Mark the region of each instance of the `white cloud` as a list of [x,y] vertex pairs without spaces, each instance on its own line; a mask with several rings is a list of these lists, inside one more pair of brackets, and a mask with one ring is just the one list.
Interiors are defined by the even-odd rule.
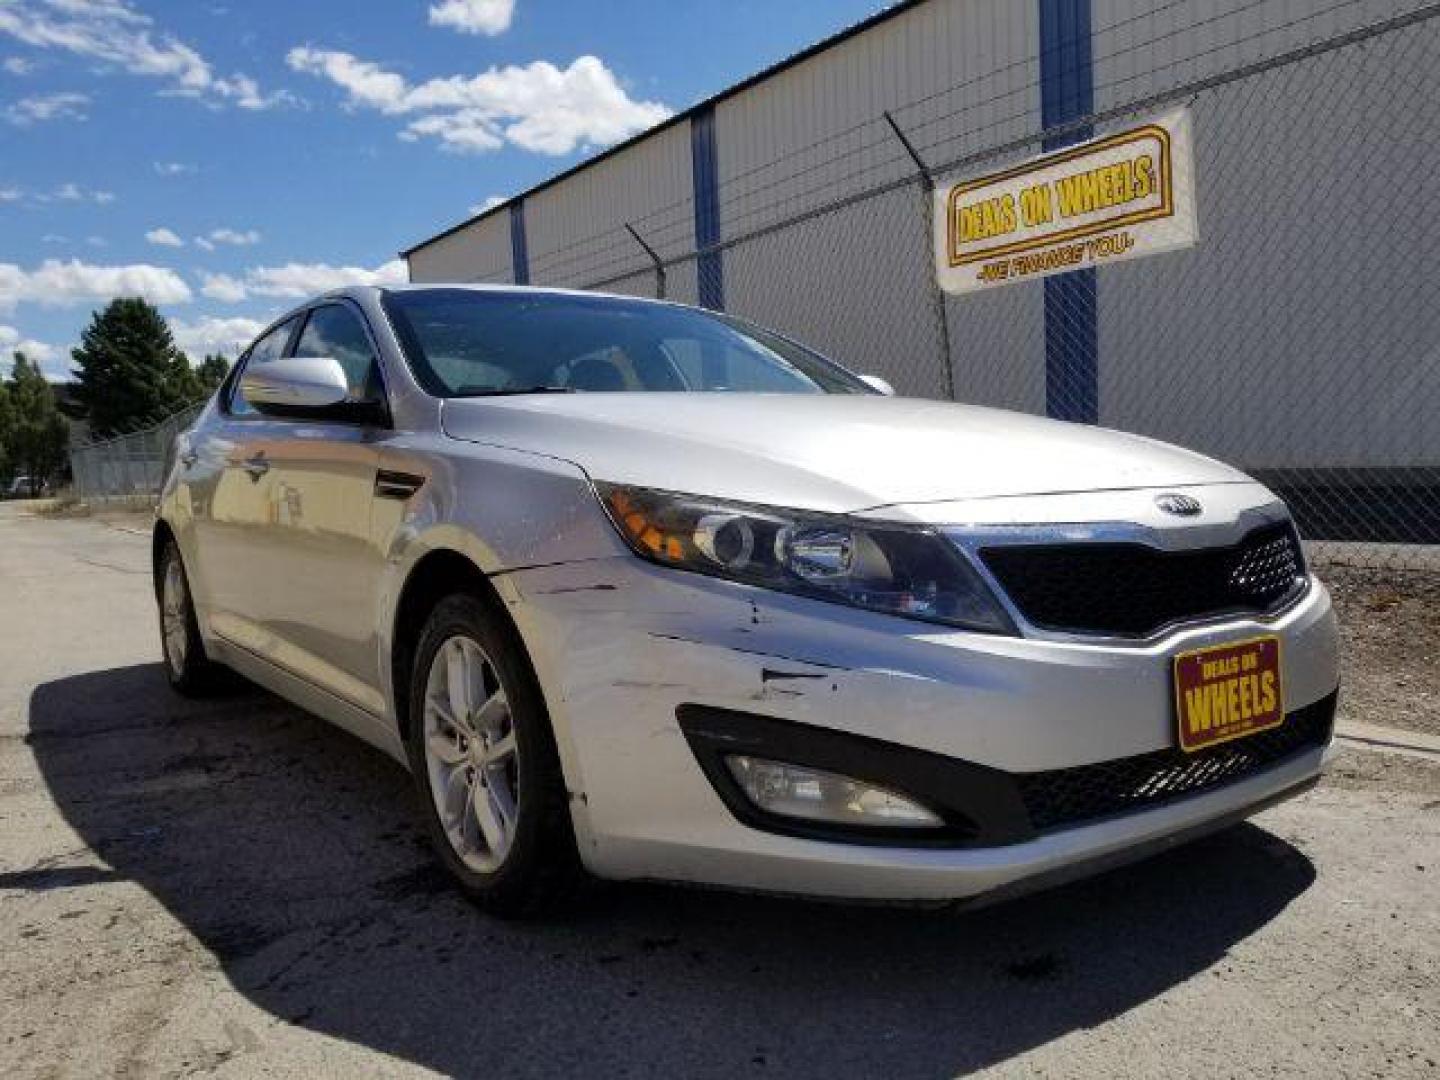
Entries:
[[26,338],[14,327],[0,324],[0,348],[5,354],[5,358],[8,363],[10,353],[17,351],[24,352],[29,359],[42,363],[52,358],[58,351],[55,346],[30,338]]
[[58,308],[124,296],[138,296],[158,304],[182,303],[191,300],[191,289],[174,270],[149,264],[97,265],[75,260],[46,259],[34,270],[26,270],[15,264],[0,262],[0,312],[10,311],[23,302]]
[[37,49],[56,49],[118,67],[128,73],[165,80],[169,93],[252,109],[266,108],[287,99],[285,94],[264,96],[253,79],[239,73],[226,77],[218,76],[201,54],[172,35],[154,30],[153,20],[129,7],[123,0],[33,0],[23,5],[7,0],[0,4],[0,34],[7,34]]
[[147,231],[144,235],[147,242],[153,245],[179,248],[185,246],[185,242],[180,236],[170,229],[165,227],[160,227]]
[[563,155],[581,147],[610,145],[658,123],[672,113],[662,103],[632,100],[606,65],[594,56],[581,56],[564,69],[542,60],[523,66],[493,67],[473,77],[455,76],[434,79],[411,85],[401,76],[345,52],[296,47],[287,54],[287,62],[293,70],[325,77],[345,90],[352,105],[369,107],[393,116],[424,114],[410,121],[400,134],[406,140],[435,137],[443,148],[458,152],[481,152],[512,144],[528,151]]
[[89,189],[73,182],[67,182],[48,193],[34,195],[35,201],[41,203],[64,202],[91,202],[101,205],[106,205],[115,201],[115,195],[108,191]]
[[283,266],[258,268],[248,271],[246,277],[248,287],[255,295],[275,297],[301,297],[350,284],[373,285],[401,284],[408,281],[407,267],[403,260],[395,259],[372,270],[353,266],[333,266],[323,263],[308,264],[290,263]]
[[213,252],[216,248],[215,243],[202,236],[197,236],[194,241],[196,246],[208,252]]
[[491,195],[478,204],[474,205],[469,208],[469,212],[473,215],[477,215],[482,214],[508,202],[509,198],[505,196]]
[[102,236],[96,235],[91,235],[86,238],[86,244],[91,247],[98,248],[102,248],[108,246],[108,242]]
[[226,244],[234,246],[249,246],[259,243],[261,239],[261,234],[253,229],[241,231],[226,227],[222,227],[211,231],[206,238],[214,244]]
[[228,274],[212,274],[202,272],[202,286],[201,291],[204,296],[226,303],[239,303],[249,296],[244,282]]
[[427,9],[430,25],[447,26],[464,33],[494,36],[507,30],[512,22],[515,0],[443,0]]
[[38,65],[32,60],[20,57],[8,57],[0,65],[6,73],[16,76],[25,76],[33,73]]
[[180,319],[169,319],[169,325],[177,345],[194,359],[209,353],[237,354],[257,336],[266,324],[258,320],[244,317],[223,317],[205,316],[193,322]]
[[[99,205],[109,205],[117,199],[113,192],[87,188],[74,182],[67,182],[48,192],[28,193],[30,201],[41,204],[90,202]],[[0,203],[17,202],[27,198],[27,191],[17,187],[0,188]],[[0,0],[1,5],[6,0]]]
[[338,266],[325,263],[289,263],[277,266],[254,267],[247,270],[243,279],[224,274],[204,275],[203,295],[225,302],[239,302],[253,296],[279,298],[303,298],[347,285],[378,285],[403,284],[409,280],[405,261],[396,259],[373,269],[355,266]]
[[153,165],[156,174],[162,176],[175,176],[197,172],[196,165],[178,162],[165,162],[155,161]]
[[24,127],[39,123],[58,120],[73,120],[82,121],[87,119],[86,107],[91,100],[86,94],[72,92],[57,92],[18,99],[5,110],[6,119],[13,125]]
[[47,378],[57,381],[69,378],[68,356],[55,346],[32,338],[25,338],[17,328],[0,324],[0,370],[8,375],[12,367],[12,357],[15,352],[21,352],[31,361],[39,365]]

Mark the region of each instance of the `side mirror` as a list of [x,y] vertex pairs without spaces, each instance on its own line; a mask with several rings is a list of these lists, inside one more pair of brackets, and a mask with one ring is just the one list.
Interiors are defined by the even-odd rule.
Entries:
[[896,392],[893,386],[885,379],[879,376],[871,374],[859,375],[860,380],[879,393],[885,396],[896,396]]
[[346,403],[349,395],[348,381],[340,364],[332,357],[284,357],[245,370],[241,380],[240,391],[245,400],[261,412],[276,415],[294,414],[329,409]]

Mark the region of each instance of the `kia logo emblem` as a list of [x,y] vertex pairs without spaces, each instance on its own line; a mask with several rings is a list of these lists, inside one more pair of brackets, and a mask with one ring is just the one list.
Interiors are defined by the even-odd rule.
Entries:
[[1163,511],[1172,515],[1189,517],[1200,514],[1202,510],[1201,503],[1193,497],[1178,493],[1164,493],[1156,497],[1156,505]]

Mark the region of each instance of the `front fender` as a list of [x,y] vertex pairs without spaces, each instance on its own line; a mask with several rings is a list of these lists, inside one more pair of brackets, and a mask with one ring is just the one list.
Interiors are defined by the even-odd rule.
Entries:
[[[505,603],[544,688],[553,658],[524,611],[523,598],[508,577],[514,570],[631,556],[601,508],[585,472],[573,463],[541,455],[439,438],[387,446],[379,467],[425,479],[413,496],[405,501],[376,498],[374,521],[375,539],[385,553],[382,587],[377,591],[378,666],[392,721],[399,716],[398,697],[406,691],[395,683],[393,665],[399,609],[408,581],[428,556],[441,552],[462,556],[486,577]],[[555,735],[568,781],[576,779],[568,732],[557,721]]]

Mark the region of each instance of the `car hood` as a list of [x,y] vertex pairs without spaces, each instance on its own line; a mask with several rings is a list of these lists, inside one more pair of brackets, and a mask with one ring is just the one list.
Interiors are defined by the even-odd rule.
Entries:
[[594,479],[821,512],[850,512],[888,505],[1044,494],[1244,482],[1243,474],[1211,459],[1139,436],[1001,410],[915,399],[874,396],[711,393],[579,393],[447,400],[442,408],[442,429],[453,438],[533,452],[574,462]]

